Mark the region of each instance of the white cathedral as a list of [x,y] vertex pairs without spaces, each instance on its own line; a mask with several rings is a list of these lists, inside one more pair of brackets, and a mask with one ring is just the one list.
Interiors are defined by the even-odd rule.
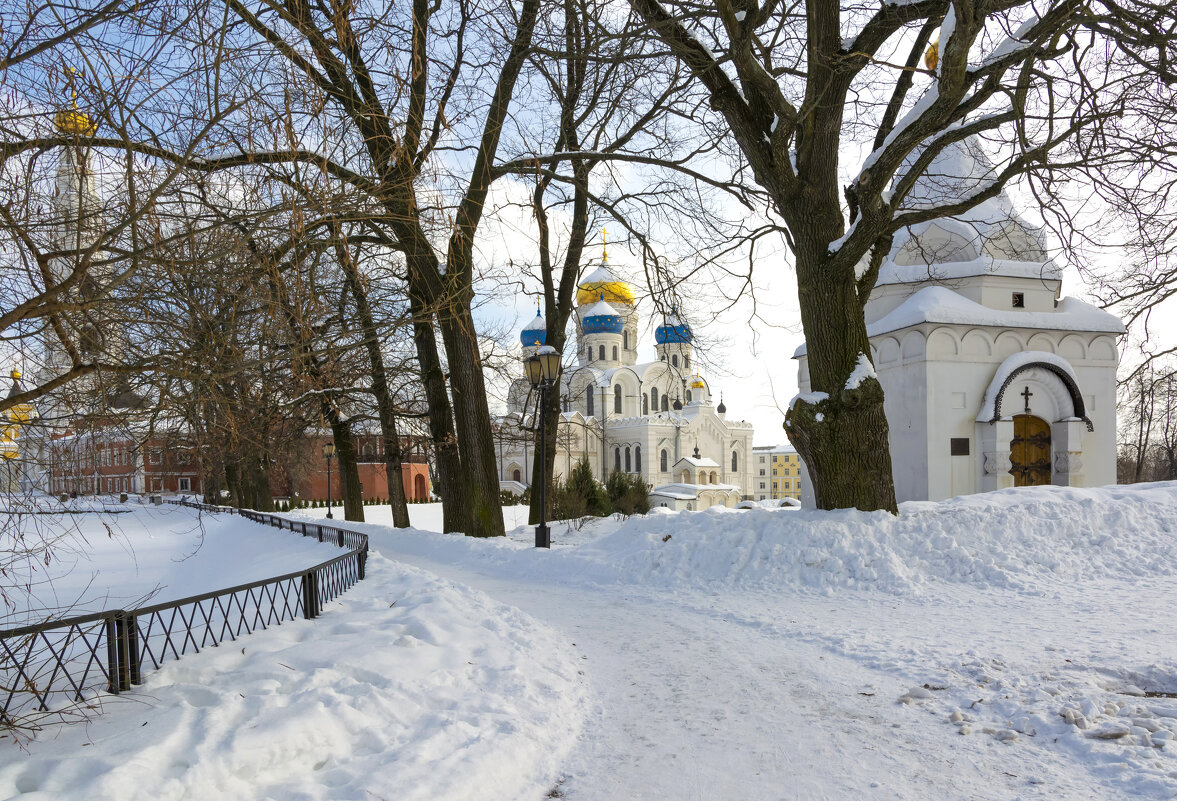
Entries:
[[[872,361],[884,391],[897,500],[932,500],[1007,487],[1040,485],[1099,486],[1116,482],[1116,399],[1117,339],[1126,329],[1117,317],[1074,298],[1061,297],[1062,269],[1047,253],[1042,232],[1020,217],[1005,192],[962,215],[934,220],[898,233],[865,309]],[[967,140],[942,151],[904,201],[904,210],[964,199],[994,179],[997,172],[975,140]],[[805,346],[797,350],[800,391],[811,390]],[[806,481],[803,504],[813,504],[812,482]]]
[[[674,309],[655,330],[657,361],[638,363],[638,318],[634,289],[613,271],[604,250],[601,261],[578,285],[574,366],[566,366],[560,378],[562,410],[556,440],[555,476],[566,476],[581,458],[587,458],[597,479],[603,481],[614,470],[639,475],[650,488],[651,507],[700,510],[719,505],[733,507],[752,492],[752,424],[728,419],[723,400],[715,407],[709,382],[701,376],[693,354],[693,331]],[[531,418],[537,405],[535,395],[525,378],[513,382],[508,397],[508,415],[500,420],[497,452],[501,486],[517,493],[530,486],[534,446]],[[526,351],[545,344],[547,326],[538,314],[521,332],[520,341]]]

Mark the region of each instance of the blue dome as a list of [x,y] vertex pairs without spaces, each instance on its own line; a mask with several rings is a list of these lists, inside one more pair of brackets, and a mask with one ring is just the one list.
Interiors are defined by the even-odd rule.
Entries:
[[538,346],[546,344],[546,324],[543,320],[538,308],[537,314],[521,332],[520,337],[521,344],[525,347],[529,347]]
[[678,318],[675,307],[664,320],[664,324],[655,329],[655,339],[657,344],[690,344],[694,338],[689,326]]
[[602,292],[600,301],[586,310],[582,319],[582,327],[585,334],[619,334],[623,331],[624,322],[620,314],[604,300],[604,296]]

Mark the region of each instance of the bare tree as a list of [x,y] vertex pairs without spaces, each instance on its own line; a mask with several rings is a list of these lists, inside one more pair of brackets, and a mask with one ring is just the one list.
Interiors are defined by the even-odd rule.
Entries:
[[[813,395],[798,399],[786,417],[786,431],[808,466],[820,508],[896,509],[881,385],[872,377],[848,387],[850,375],[870,350],[862,312],[894,234],[907,226],[968,211],[1023,176],[1039,189],[1058,197],[1063,181],[1093,174],[1132,154],[1144,129],[1169,143],[1174,8],[1161,4],[973,2],[934,0],[876,5],[814,0],[798,6],[742,0],[721,0],[713,6],[655,0],[630,0],[654,33],[691,71],[725,125],[758,184],[765,190],[794,256]],[[941,154],[965,140],[983,137],[995,165],[965,193],[940,199],[911,196],[912,189]],[[838,161],[854,142],[870,150],[844,187]],[[938,28],[935,57],[922,62]]]

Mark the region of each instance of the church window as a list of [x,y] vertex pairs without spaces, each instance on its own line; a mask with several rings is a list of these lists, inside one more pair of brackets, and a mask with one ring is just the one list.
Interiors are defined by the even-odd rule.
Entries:
[[738,472],[738,455],[736,451],[733,451],[731,457],[731,472]]
[[691,390],[687,389],[685,393],[685,398],[687,403],[690,403],[692,400],[692,394]]
[[689,355],[684,355],[683,358],[684,369],[689,370],[690,366],[690,359]]
[[651,389],[650,398],[650,404],[653,412],[658,412],[658,390],[655,388]]
[[587,344],[586,349],[586,361],[591,363],[592,359],[592,346]]
[[600,345],[598,350],[599,360],[604,361],[606,357],[605,347],[604,344]]
[[625,451],[625,470],[627,473],[632,472],[632,467],[631,450],[629,446],[626,446]]
[[661,399],[661,411],[666,412],[669,410],[668,399],[667,395],[663,392]]
[[514,482],[521,482],[521,473],[519,469],[515,469],[512,474]]
[[649,398],[643,394],[642,397],[642,415],[644,416],[649,414],[649,407],[648,409]]
[[618,359],[618,348],[615,344],[612,348],[612,359],[617,362]]
[[619,384],[614,386],[614,410],[615,414],[621,414],[622,410],[622,389]]
[[1024,293],[1016,292],[1012,294],[1012,308],[1025,308],[1025,304]]
[[615,450],[615,464],[614,468],[615,472],[620,472],[621,468],[621,450],[618,446]]
[[679,362],[677,353],[671,356],[671,360],[672,366],[677,367]]
[[668,472],[668,453],[664,448],[660,454],[660,468],[661,472]]
[[641,449],[640,445],[635,447],[634,455],[635,467],[635,472],[641,473],[642,469],[641,456]]
[[665,362],[666,360],[666,356],[664,353],[659,355],[659,360]]
[[628,350],[629,348],[629,342],[628,331],[623,331],[623,349]]
[[594,416],[594,396],[591,386],[587,391],[587,413],[589,417]]

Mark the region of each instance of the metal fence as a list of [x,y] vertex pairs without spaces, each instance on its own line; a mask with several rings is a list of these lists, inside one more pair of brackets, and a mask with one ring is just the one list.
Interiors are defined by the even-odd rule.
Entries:
[[177,504],[206,511],[235,513],[250,521],[277,527],[346,549],[346,553],[305,570],[169,602],[127,610],[112,610],[0,631],[0,727],[32,726],[75,709],[77,704],[93,706],[102,691],[116,694],[142,682],[143,671],[157,669],[162,663],[292,619],[318,617],[325,604],[364,578],[369,545],[367,535],[335,527],[296,521],[262,513],[181,501]]

